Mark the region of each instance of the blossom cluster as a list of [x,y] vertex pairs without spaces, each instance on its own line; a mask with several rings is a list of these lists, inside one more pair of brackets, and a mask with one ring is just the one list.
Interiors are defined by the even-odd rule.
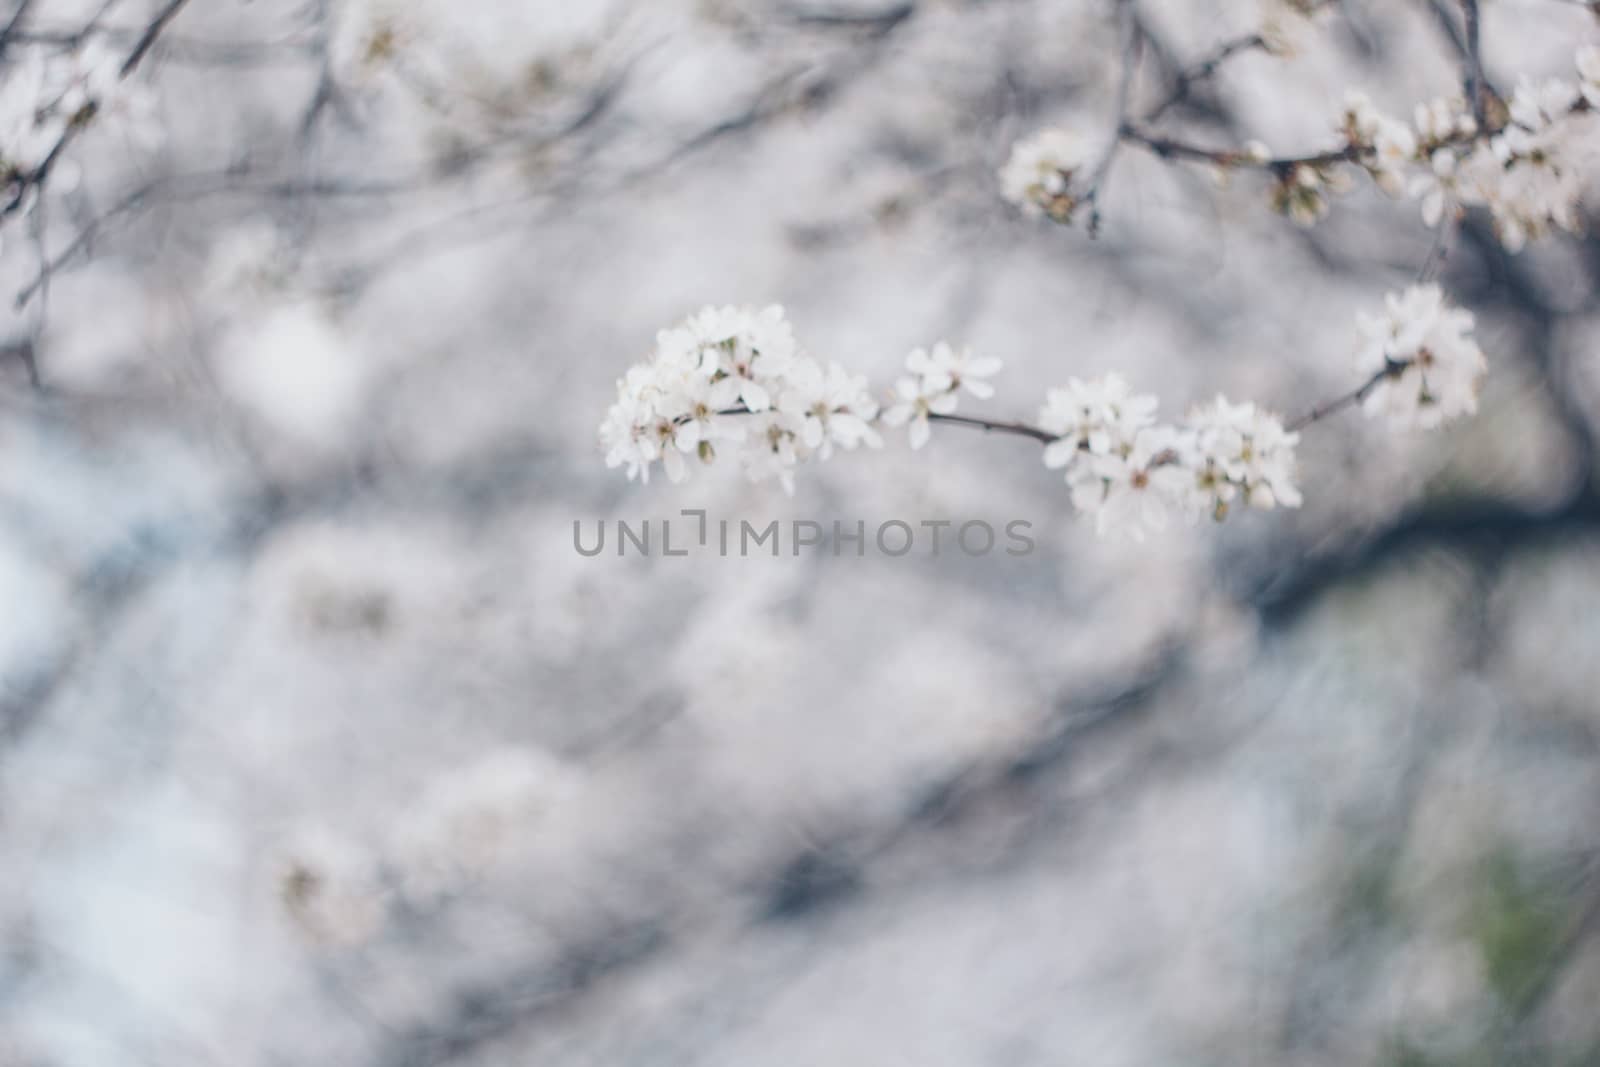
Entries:
[[[1600,46],[1590,45],[1576,53],[1576,80],[1522,78],[1508,103],[1492,102],[1487,121],[1480,121],[1464,97],[1442,97],[1416,105],[1411,122],[1382,112],[1363,92],[1348,93],[1338,124],[1339,146],[1298,158],[1275,158],[1268,146],[1253,140],[1234,152],[1183,146],[1180,155],[1211,161],[1223,175],[1236,168],[1266,169],[1276,175],[1269,198],[1274,209],[1302,226],[1312,226],[1328,214],[1332,199],[1355,188],[1354,176],[1364,170],[1379,188],[1392,197],[1416,198],[1427,226],[1474,206],[1488,209],[1504,247],[1514,252],[1554,229],[1577,231],[1584,174],[1600,147],[1595,114],[1600,108]],[[1069,224],[1083,199],[1071,186],[1089,158],[1088,139],[1066,129],[1048,128],[1017,142],[999,176],[1001,195],[1027,213]]]
[[1039,417],[1041,427],[1057,438],[1044,449],[1044,464],[1051,469],[1063,469],[1075,509],[1095,516],[1098,530],[1117,525],[1138,537],[1148,530],[1164,528],[1175,516],[1193,520],[1205,513],[1222,520],[1235,500],[1257,508],[1298,507],[1302,499],[1295,483],[1295,449],[1299,435],[1286,431],[1280,419],[1250,403],[1233,404],[1220,394],[1212,405],[1195,408],[1181,425],[1158,424],[1156,396],[1133,393],[1127,383],[1115,373],[1088,382],[1073,378],[1063,387],[1049,390]]
[[[1425,224],[1436,227],[1445,216],[1471,206],[1487,208],[1503,245],[1513,253],[1554,228],[1576,231],[1584,168],[1591,162],[1598,144],[1593,112],[1600,97],[1600,47],[1588,46],[1576,55],[1577,81],[1522,78],[1506,107],[1505,121],[1496,128],[1482,128],[1463,97],[1445,97],[1417,105],[1411,123],[1381,112],[1363,93],[1348,94],[1341,126],[1345,142],[1345,157],[1361,166],[1387,195],[1418,199]],[[1349,189],[1350,183],[1335,161],[1295,162],[1283,169],[1273,198],[1276,206],[1298,223],[1311,225],[1328,212],[1328,195]]]
[[752,481],[775,477],[791,493],[796,465],[812,458],[827,459],[835,449],[882,445],[872,424],[879,411],[862,377],[853,376],[837,363],[823,364],[802,351],[781,307],[754,308],[707,307],[676,326],[659,332],[653,352],[618,381],[618,396],[600,429],[609,467],[625,466],[629,478],[647,479],[657,460],[674,483],[687,477],[689,456],[711,464],[723,453],[734,453]]
[[994,388],[985,380],[1001,370],[1002,362],[991,357],[974,357],[969,349],[956,350],[942,341],[930,351],[918,347],[908,355],[905,365],[909,374],[897,380],[891,405],[882,412],[882,421],[889,426],[908,425],[909,443],[913,449],[920,449],[930,439],[930,415],[950,415],[956,411],[959,391],[963,390],[979,398],[986,399],[994,395]]
[[114,115],[138,141],[148,141],[153,130],[154,98],[145,90],[122,77],[121,60],[93,38],[70,51],[51,51],[39,45],[15,51],[0,82],[0,186],[5,186],[7,202],[16,198],[18,183],[26,183],[57,150],[71,129]]
[[1385,313],[1376,316],[1360,315],[1358,321],[1364,341],[1357,355],[1357,368],[1376,383],[1363,399],[1364,410],[1370,415],[1383,414],[1400,423],[1432,429],[1447,420],[1476,413],[1479,388],[1487,369],[1487,358],[1471,335],[1475,317],[1467,310],[1447,305],[1439,285],[1413,285],[1402,293],[1387,296]]

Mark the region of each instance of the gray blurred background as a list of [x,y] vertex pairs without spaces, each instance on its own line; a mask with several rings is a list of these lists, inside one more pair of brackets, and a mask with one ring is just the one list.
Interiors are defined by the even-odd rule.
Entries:
[[[1433,240],[1414,208],[1361,187],[1309,233],[1270,213],[1263,184],[1242,174],[1229,186],[1126,149],[1103,196],[1100,237],[1021,218],[999,199],[994,173],[1016,138],[1052,122],[1107,128],[1120,55],[1109,5],[1065,0],[193,1],[169,25],[138,76],[155,90],[162,136],[149,146],[93,128],[72,149],[82,178],[3,230],[0,297],[46,282],[5,316],[0,382],[0,1065],[54,1065],[997,1064],[1600,1064],[1600,510],[1594,486],[1598,243],[1562,237],[1508,258],[1473,217],[1440,276],[1474,312],[1491,367],[1480,417],[1433,435],[1400,434],[1351,412],[1310,429],[1300,452],[1306,505],[1135,544],[1080,524],[1033,443],[941,426],[916,454],[902,440],[802,469],[795,498],[718,466],[682,486],[631,484],[605,465],[594,435],[619,376],[662,328],[705,303],[783,303],[806,347],[889,384],[908,348],[946,337],[1005,360],[997,398],[963,410],[1031,418],[1047,386],[1115,369],[1175,412],[1220,390],[1292,414],[1354,385],[1355,315],[1413,279]],[[1135,102],[1159,101],[1180,69],[1272,17],[1294,34],[1294,59],[1246,50],[1162,119],[1197,141],[1323,148],[1347,87],[1398,113],[1460,84],[1444,3],[1349,0],[1314,28],[1256,0],[1138,0],[1146,47]],[[1040,549],[1028,557],[580,558],[572,522],[663,517],[689,507],[730,519],[1032,521]],[[1560,73],[1600,27],[1581,3],[1490,0],[1483,43],[1492,77]],[[83,26],[103,4],[37,0],[21,27],[44,38]],[[121,0],[95,30],[125,49],[156,8]]]

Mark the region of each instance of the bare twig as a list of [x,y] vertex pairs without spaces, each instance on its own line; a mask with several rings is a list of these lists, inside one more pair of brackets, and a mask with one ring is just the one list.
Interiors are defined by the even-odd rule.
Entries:
[[1016,435],[1031,438],[1043,444],[1053,443],[1058,438],[1044,430],[1019,422],[995,421],[981,418],[949,414],[929,413],[928,420],[976,428],[988,432]]
[[1391,361],[1355,389],[1313,408],[1305,414],[1287,423],[1285,429],[1291,432],[1296,432],[1344,409],[1360,404],[1382,383],[1401,374],[1410,363]]
[[1227,60],[1239,54],[1266,47],[1267,40],[1259,33],[1252,33],[1222,42],[1209,54],[1193,65],[1178,72],[1175,77],[1171,91],[1151,109],[1145,113],[1144,123],[1155,123],[1172,108],[1188,99],[1195,85],[1212,77]]
[[1141,35],[1132,0],[1118,0],[1117,17],[1121,49],[1120,67],[1112,132],[1099,160],[1091,172],[1088,186],[1082,196],[1083,202],[1088,204],[1090,211],[1087,226],[1091,238],[1098,235],[1101,218],[1099,198],[1103,185],[1111,170],[1118,150],[1123,142],[1122,130],[1128,125],[1132,84],[1137,70]]

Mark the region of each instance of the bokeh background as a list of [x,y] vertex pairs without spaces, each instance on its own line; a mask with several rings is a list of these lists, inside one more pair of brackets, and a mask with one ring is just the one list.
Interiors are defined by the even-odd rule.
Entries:
[[[1599,244],[1562,236],[1512,259],[1470,218],[1440,277],[1474,311],[1491,367],[1480,417],[1427,436],[1344,415],[1309,430],[1301,451],[1306,505],[1135,543],[1079,524],[1032,443],[937,426],[928,449],[851,453],[802,470],[794,499],[722,467],[641,488],[606,467],[594,433],[620,374],[665,326],[705,303],[783,303],[808,349],[890,383],[907,349],[945,337],[1006,361],[996,398],[965,410],[1030,418],[1050,384],[1116,369],[1174,412],[1223,390],[1293,415],[1354,385],[1355,316],[1414,278],[1432,242],[1415,209],[1361,186],[1310,232],[1271,214],[1263,187],[1122,152],[1103,197],[1100,237],[1017,216],[993,176],[1015,139],[1047,123],[1106,130],[1121,51],[1109,5],[1065,0],[195,1],[171,23],[138,77],[158,94],[156,139],[94,128],[72,150],[80,179],[4,230],[0,294],[47,283],[5,317],[0,383],[0,1064],[28,1065],[951,1064],[1595,1064],[1600,1058],[1600,507],[1594,488]],[[1450,3],[1347,0],[1314,25],[1255,0],[1137,0],[1145,40],[1135,104],[1161,100],[1179,69],[1270,19],[1295,55],[1245,50],[1161,120],[1198,141],[1322,148],[1349,87],[1398,112],[1460,85]],[[724,519],[1032,521],[1040,548],[1028,557],[581,558],[572,523],[659,518],[696,506]],[[1582,3],[1488,0],[1482,39],[1492,77],[1561,73],[1600,26]],[[38,0],[21,29],[71,32],[102,5]],[[126,49],[155,8],[120,0],[96,31]]]

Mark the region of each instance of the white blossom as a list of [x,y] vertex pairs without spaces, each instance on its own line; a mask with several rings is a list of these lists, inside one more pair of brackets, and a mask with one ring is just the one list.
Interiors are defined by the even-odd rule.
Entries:
[[1272,207],[1299,226],[1309,228],[1327,216],[1330,210],[1329,193],[1342,191],[1342,186],[1336,184],[1332,175],[1316,167],[1305,165],[1298,165],[1291,168],[1274,187],[1272,194]]
[[871,397],[866,378],[851,374],[837,362],[830,363],[825,371],[815,362],[806,360],[796,364],[777,407],[805,447],[816,450],[822,459],[829,458],[835,445],[849,451],[864,443],[872,447],[881,446],[881,438],[871,424],[877,415],[878,405]]
[[1295,449],[1300,435],[1286,431],[1281,420],[1251,403],[1233,404],[1220,394],[1211,405],[1192,410],[1188,418],[1185,462],[1195,473],[1197,490],[1206,509],[1221,519],[1232,500],[1242,494],[1245,503],[1258,508],[1299,507],[1303,499],[1295,484]]
[[1058,128],[1047,128],[1015,143],[1008,161],[999,173],[1002,196],[1030,215],[1047,214],[1058,221],[1069,221],[1077,203],[1069,191],[1073,177],[1090,159],[1090,148],[1085,139],[1074,133]]
[[1075,509],[1094,516],[1097,532],[1103,534],[1115,528],[1140,541],[1149,533],[1165,529],[1175,517],[1189,518],[1194,513],[1194,473],[1183,464],[1184,435],[1173,426],[1147,426],[1139,430],[1126,445],[1107,454],[1082,454],[1070,464],[1067,476]]
[[1428,169],[1412,177],[1406,189],[1409,195],[1419,199],[1424,223],[1431,228],[1437,225],[1443,218],[1447,207],[1458,198],[1458,187],[1457,158],[1450,149],[1441,148],[1434,151],[1430,157]]
[[1414,120],[1415,129],[1423,147],[1435,146],[1471,137],[1477,132],[1477,123],[1466,100],[1459,96],[1437,98],[1418,104],[1415,109]]
[[1067,466],[1080,451],[1095,455],[1107,455],[1129,448],[1139,430],[1154,423],[1158,400],[1153,396],[1132,393],[1128,383],[1119,375],[1112,373],[1086,382],[1074,377],[1064,387],[1049,389],[1039,416],[1040,427],[1058,438],[1045,448],[1045,466],[1055,469]]
[[825,368],[799,348],[781,307],[760,308],[708,307],[658,334],[654,351],[617,381],[617,398],[599,429],[609,467],[624,467],[629,478],[647,481],[656,461],[674,483],[688,477],[690,457],[712,464],[724,450],[736,452],[739,463],[752,479],[776,478],[791,493],[794,487],[793,468],[813,455],[826,460],[834,449],[882,444],[871,424],[877,412],[864,378],[852,376],[836,363]]
[[1404,170],[1413,160],[1417,152],[1417,139],[1411,128],[1403,122],[1379,111],[1365,94],[1352,91],[1346,97],[1345,132],[1350,144],[1370,152],[1365,165],[1376,184],[1387,194],[1397,197],[1405,192]]
[[949,389],[963,389],[982,400],[994,396],[994,387],[983,379],[994,376],[1002,367],[1002,361],[991,357],[974,357],[968,347],[957,351],[945,342],[938,342],[930,350],[916,349],[907,356],[907,369],[918,375],[939,380],[947,380]]
[[913,450],[922,448],[930,438],[929,415],[947,415],[955,412],[958,401],[952,380],[941,370],[932,366],[926,359],[926,353],[920,349],[912,351],[906,362],[912,374],[896,379],[890,405],[882,412],[882,422],[893,427],[908,425],[908,440]]
[[1384,374],[1364,399],[1364,409],[1369,415],[1386,414],[1399,423],[1431,428],[1449,419],[1476,412],[1478,392],[1487,369],[1486,357],[1471,335],[1475,323],[1471,312],[1448,306],[1438,285],[1411,285],[1406,291],[1387,295],[1385,313],[1377,316],[1359,315],[1358,322],[1363,341],[1356,360],[1357,371],[1369,376]]

